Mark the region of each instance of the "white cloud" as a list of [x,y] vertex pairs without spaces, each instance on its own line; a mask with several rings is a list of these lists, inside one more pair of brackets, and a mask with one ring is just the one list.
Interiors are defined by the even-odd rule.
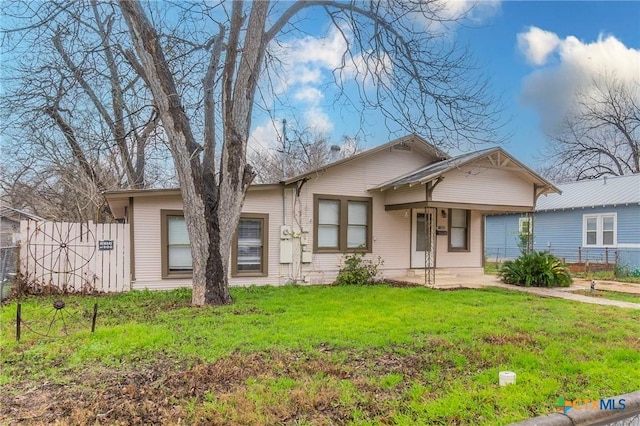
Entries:
[[280,143],[280,138],[279,127],[282,124],[276,121],[269,120],[262,125],[256,126],[249,136],[248,143],[248,148],[250,151],[265,152],[277,148]]
[[484,21],[496,14],[500,10],[501,4],[501,0],[440,0],[438,3],[442,4],[443,8],[442,15],[448,19],[455,19],[459,17],[464,17],[475,22],[479,23]]
[[[455,32],[461,22],[477,24],[481,24],[500,12],[502,0],[436,0],[430,2],[425,6],[426,3],[414,2],[414,18],[415,22],[420,24],[423,28],[435,34],[439,34],[445,36],[452,36]],[[439,19],[433,19],[423,13],[425,7]]]
[[[525,35],[518,34],[519,46],[533,65],[538,65],[524,80],[521,97],[525,105],[532,107],[538,112],[544,130],[550,131],[571,111],[576,108],[576,95],[578,91],[588,92],[594,81],[605,76],[613,76],[622,83],[630,85],[640,83],[640,50],[627,47],[612,35],[600,35],[594,42],[584,42],[573,36],[562,39],[555,34],[532,27]],[[531,39],[531,34],[547,34],[536,39],[537,46],[532,51],[531,44],[521,45],[519,41],[523,38]],[[548,61],[550,54],[557,55],[557,61]],[[550,50],[550,45],[556,45]],[[546,43],[541,39],[546,39]]]
[[320,133],[328,133],[333,130],[334,126],[327,113],[326,113],[320,108],[315,106],[308,109],[304,114],[304,120],[307,126],[308,127]]
[[279,63],[271,77],[277,79],[275,86],[276,94],[284,93],[297,84],[309,85],[322,83],[325,73],[338,67],[341,63],[343,54],[347,48],[347,43],[343,37],[349,37],[349,33],[342,33],[333,27],[325,37],[317,37],[307,36],[278,44],[270,47],[273,56],[279,58]]
[[294,98],[299,101],[316,104],[321,100],[322,100],[324,96],[322,92],[318,89],[314,87],[306,86],[297,91],[294,95]]
[[350,32],[340,31],[333,26],[326,37],[315,37],[309,36],[297,39],[290,44],[291,50],[289,57],[293,63],[310,64],[323,68],[332,69],[336,67],[341,63],[343,54],[347,48],[347,43],[344,37],[351,38]]
[[362,83],[366,89],[375,87],[380,78],[386,84],[388,81],[388,77],[392,75],[393,71],[393,64],[390,57],[385,52],[381,56],[370,52],[366,52],[355,56],[345,68],[342,77],[347,78],[356,79]]
[[534,65],[544,65],[546,62],[549,55],[559,46],[561,42],[558,36],[554,33],[540,29],[536,27],[530,27],[529,31],[525,33],[521,33],[517,35],[518,46],[520,50],[525,56],[528,62]]

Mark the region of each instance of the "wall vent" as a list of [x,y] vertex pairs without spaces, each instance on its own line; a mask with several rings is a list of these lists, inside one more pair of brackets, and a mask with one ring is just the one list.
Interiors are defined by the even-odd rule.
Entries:
[[411,151],[412,149],[410,145],[408,143],[404,142],[401,142],[394,145],[393,145],[392,149],[398,151]]

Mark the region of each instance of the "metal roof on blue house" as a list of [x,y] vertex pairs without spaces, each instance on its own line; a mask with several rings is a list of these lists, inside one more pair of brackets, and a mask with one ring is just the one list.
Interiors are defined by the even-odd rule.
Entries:
[[636,204],[640,204],[640,174],[610,177],[606,177],[599,179],[574,182],[556,185],[562,192],[562,194],[550,194],[540,197],[537,201],[535,210],[540,211],[557,210],[587,207],[597,207]]

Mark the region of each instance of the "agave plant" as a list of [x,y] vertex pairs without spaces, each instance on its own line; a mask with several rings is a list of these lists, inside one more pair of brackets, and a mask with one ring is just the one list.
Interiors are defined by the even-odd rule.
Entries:
[[572,281],[567,268],[560,259],[549,253],[535,252],[525,253],[518,258],[512,261],[505,261],[500,271],[500,277],[506,283],[522,286],[549,287],[566,287],[570,285]]

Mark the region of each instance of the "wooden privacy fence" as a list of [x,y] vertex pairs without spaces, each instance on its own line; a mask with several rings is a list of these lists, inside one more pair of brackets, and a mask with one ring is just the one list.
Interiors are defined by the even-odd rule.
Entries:
[[65,292],[119,292],[131,290],[130,269],[129,224],[110,224],[55,222],[39,222],[28,220],[21,223],[20,273],[30,285],[46,287],[51,286]]

